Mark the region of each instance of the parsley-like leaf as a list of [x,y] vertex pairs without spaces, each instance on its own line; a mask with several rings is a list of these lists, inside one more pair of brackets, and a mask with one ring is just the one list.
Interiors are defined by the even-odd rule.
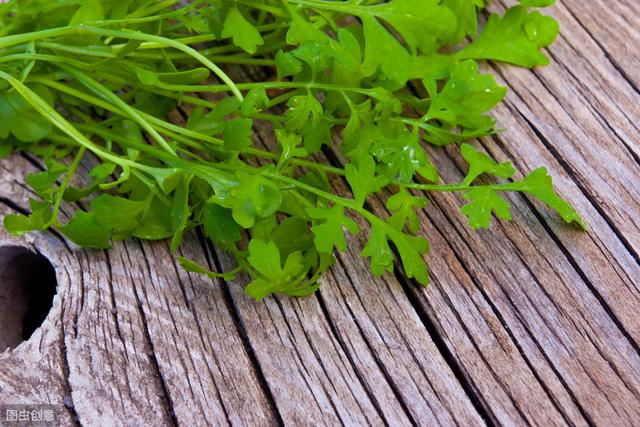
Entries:
[[[525,6],[516,6],[507,10],[503,18],[496,14],[491,15],[482,33],[472,43],[457,54],[458,58],[481,59],[488,59],[506,62],[525,67],[531,67],[548,64],[549,60],[539,49],[549,46],[555,39],[559,31],[559,25],[553,18],[543,15],[538,12],[528,12]],[[533,2],[525,2],[526,5]]]
[[224,22],[222,36],[223,38],[232,37],[234,44],[242,48],[247,52],[252,54],[257,51],[257,46],[263,45],[264,41],[261,35],[256,29],[253,24],[250,23],[236,7],[231,7]]
[[312,227],[313,232],[315,236],[314,241],[315,245],[319,252],[324,253],[332,253],[334,246],[341,251],[345,251],[347,246],[345,235],[343,229],[345,229],[352,234],[356,234],[360,231],[357,223],[345,215],[343,207],[337,205],[331,208],[325,208],[315,207],[307,208],[307,212],[312,219],[324,221],[322,223],[316,224]]
[[258,301],[273,293],[280,293],[293,296],[305,296],[317,291],[318,285],[303,282],[309,267],[305,265],[304,258],[301,252],[294,252],[288,255],[283,266],[281,262],[280,252],[274,241],[266,242],[254,238],[249,245],[249,254],[248,261],[258,274],[254,281],[245,288],[245,293]]
[[489,228],[492,211],[500,218],[510,220],[511,218],[510,205],[507,201],[500,197],[496,191],[490,188],[476,188],[467,192],[464,197],[471,201],[461,208],[461,212],[468,217],[470,226],[475,229],[484,228]]

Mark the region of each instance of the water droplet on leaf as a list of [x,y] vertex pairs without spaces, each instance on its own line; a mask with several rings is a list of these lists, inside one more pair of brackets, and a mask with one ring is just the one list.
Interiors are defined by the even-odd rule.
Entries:
[[532,20],[528,20],[523,23],[523,28],[527,37],[530,41],[534,41],[538,38],[539,32],[539,28],[537,23]]

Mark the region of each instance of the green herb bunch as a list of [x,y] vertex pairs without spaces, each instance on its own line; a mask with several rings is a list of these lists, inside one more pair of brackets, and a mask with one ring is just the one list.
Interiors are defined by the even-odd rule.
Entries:
[[[497,85],[492,76],[478,73],[478,60],[502,61],[528,68],[549,63],[540,49],[552,43],[558,32],[557,22],[531,9],[549,6],[554,0],[522,0],[502,16],[492,14],[479,31],[478,16],[487,0],[196,0],[186,4],[176,0],[10,0],[0,7],[0,151],[4,156],[15,149],[41,156],[47,169],[25,179],[39,197],[31,201],[31,214],[5,216],[5,229],[16,235],[35,230],[55,229],[77,244],[88,248],[106,248],[124,238],[171,239],[171,250],[178,250],[185,232],[200,226],[211,243],[236,256],[237,269],[217,274],[181,257],[185,269],[229,280],[244,271],[254,280],[244,290],[257,300],[273,293],[295,296],[309,295],[318,288],[318,279],[334,262],[334,250],[346,251],[346,232],[369,235],[361,256],[370,258],[372,272],[377,275],[393,270],[396,254],[407,276],[426,286],[429,274],[423,256],[428,250],[427,240],[420,235],[417,211],[426,207],[428,192],[460,192],[468,202],[462,209],[472,228],[488,228],[492,214],[510,220],[510,207],[502,192],[523,192],[542,200],[568,222],[582,223],[575,210],[555,193],[545,168],[537,169],[521,180],[479,185],[475,180],[483,174],[508,180],[516,171],[510,163],[499,163],[465,143],[460,147],[470,169],[462,183],[440,184],[437,169],[424,150],[425,144],[444,145],[496,133],[494,120],[487,113],[505,96],[506,88]],[[377,215],[366,204],[373,193],[387,194],[388,217]],[[253,133],[257,125],[270,130],[278,146],[262,146]],[[329,179],[344,179],[352,194],[336,194]],[[63,200],[76,209],[71,220],[64,220],[60,210]],[[272,75],[259,83],[232,75]],[[166,118],[177,110],[187,113],[184,123]],[[322,154],[328,150],[339,154],[331,165]],[[92,164],[87,176],[77,177],[84,164]]]

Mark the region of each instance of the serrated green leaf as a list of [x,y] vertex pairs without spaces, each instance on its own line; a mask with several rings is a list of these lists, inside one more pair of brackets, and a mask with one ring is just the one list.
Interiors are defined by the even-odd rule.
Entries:
[[316,247],[320,253],[332,253],[334,246],[339,250],[345,252],[347,245],[343,228],[352,234],[356,234],[360,231],[356,222],[345,216],[343,207],[337,205],[331,208],[323,208],[315,207],[307,208],[307,212],[312,219],[324,221],[321,223],[314,223],[312,230],[314,234],[314,242]]
[[263,45],[264,41],[261,35],[256,29],[254,25],[248,21],[236,7],[231,7],[224,22],[224,25],[222,33],[222,38],[232,38],[235,45],[240,47],[247,52],[252,54],[257,51],[257,46]]
[[371,270],[374,275],[380,276],[386,271],[393,272],[393,263],[394,257],[388,243],[386,233],[383,228],[376,224],[372,226],[371,235],[367,244],[361,253],[361,257],[370,257]]
[[410,231],[415,234],[418,230],[420,225],[420,221],[416,213],[416,209],[421,209],[426,206],[428,201],[425,197],[420,197],[414,196],[406,190],[402,189],[388,199],[386,205],[388,209],[394,213],[388,220],[389,224],[401,231],[407,225]]
[[319,287],[315,284],[302,283],[309,268],[304,262],[303,254],[297,251],[289,254],[282,267],[280,252],[274,241],[267,242],[253,238],[249,244],[249,254],[247,261],[257,271],[258,275],[253,282],[245,288],[245,293],[258,301],[273,293],[277,293],[294,296],[302,296],[311,294]]
[[429,275],[425,260],[423,259],[422,254],[426,254],[429,250],[429,245],[426,239],[422,237],[412,236],[394,229],[387,229],[388,236],[393,242],[398,250],[407,277],[412,278],[425,287],[429,282]]
[[48,227],[51,217],[51,208],[50,203],[31,199],[30,201],[31,213],[27,215],[17,214],[9,214],[4,217],[4,226],[7,232],[15,236],[21,236],[28,232],[44,230]]
[[311,40],[301,44],[299,47],[290,52],[293,56],[309,66],[311,72],[311,76],[314,77],[318,74],[328,69],[332,65],[334,52],[327,43],[315,40]]
[[244,101],[241,104],[241,111],[243,116],[248,117],[262,110],[267,107],[269,103],[269,99],[264,88],[258,87],[260,88],[252,88],[245,97]]
[[282,200],[282,196],[277,186],[271,182],[260,176],[254,175],[249,175],[238,172],[239,184],[235,186],[222,189],[215,194],[211,201],[232,210],[234,220],[241,226],[245,228],[251,228],[255,223],[257,218],[264,218],[272,215],[276,212],[280,205]]
[[566,201],[557,195],[553,187],[552,179],[549,175],[546,167],[540,167],[532,172],[520,182],[512,184],[514,189],[530,194],[558,212],[563,219],[568,223],[574,223],[586,231],[586,226],[580,216],[568,201]]
[[355,200],[358,205],[362,205],[370,194],[375,193],[388,184],[389,180],[385,177],[376,175],[375,163],[372,157],[368,155],[364,155],[359,158],[357,166],[352,163],[345,165],[345,176],[353,192]]
[[[485,114],[503,99],[506,93],[506,88],[497,85],[493,76],[478,74],[478,64],[473,61],[463,61],[455,66],[450,77],[440,92],[430,92],[432,101],[426,116],[430,120],[435,119],[445,123],[451,128],[461,127],[467,131],[488,131],[494,127],[494,120]],[[429,82],[425,82],[425,86],[429,87]]]
[[241,231],[238,225],[233,219],[231,210],[222,207],[212,203],[207,203],[203,209],[202,218],[202,223],[204,227],[205,233],[212,242],[226,249],[233,247],[241,238]]
[[510,204],[505,200],[499,196],[497,192],[489,188],[478,188],[468,191],[463,198],[470,200],[470,202],[461,208],[461,212],[468,217],[470,226],[475,229],[488,228],[490,224],[492,212],[495,212],[499,218],[509,220],[511,219]]
[[95,222],[95,213],[91,212],[76,211],[74,216],[67,225],[59,229],[69,240],[78,245],[84,247],[98,249],[107,249],[111,246],[110,241],[111,233],[102,225]]
[[279,50],[276,55],[275,60],[278,79],[280,80],[284,77],[291,76],[295,75],[301,72],[303,68],[303,63],[293,55],[290,53]]
[[226,121],[224,127],[224,149],[230,151],[240,151],[252,145],[253,125],[253,119],[233,119],[235,120]]
[[133,232],[137,227],[148,206],[148,201],[137,201],[119,197],[104,194],[91,201],[91,211],[94,221],[119,238],[124,237]]
[[[525,6],[516,6],[507,10],[506,14],[502,17],[496,14],[491,15],[482,33],[469,45],[456,55],[461,59],[487,59],[506,62],[525,67],[532,67],[549,64],[549,60],[539,49],[549,46],[556,37],[559,31],[559,25],[553,18],[542,15],[538,12],[528,12]],[[528,4],[539,4],[546,5],[546,1],[536,2],[524,2]]]
[[302,142],[301,136],[295,133],[289,132],[284,129],[277,129],[275,132],[281,151],[279,163],[281,165],[291,158],[296,157],[303,157],[307,155],[306,149],[300,146]]
[[383,133],[376,136],[372,133],[373,139],[373,144],[371,148],[371,153],[375,156],[378,161],[383,173],[390,179],[406,183],[412,181],[416,173],[428,180],[432,182],[439,182],[438,171],[432,163],[424,150],[420,145],[417,130],[409,132],[403,127],[394,126],[386,128]]
[[293,131],[303,129],[309,120],[315,125],[318,123],[323,113],[323,109],[321,104],[314,96],[309,94],[310,95],[301,95],[293,97],[287,102],[288,109],[285,113],[286,118],[287,116],[286,128]]
[[499,177],[508,178],[512,177],[515,172],[515,169],[511,162],[498,163],[483,152],[477,151],[470,144],[461,144],[461,152],[463,157],[469,165],[469,170],[463,182],[464,185],[470,185],[479,175],[486,173]]

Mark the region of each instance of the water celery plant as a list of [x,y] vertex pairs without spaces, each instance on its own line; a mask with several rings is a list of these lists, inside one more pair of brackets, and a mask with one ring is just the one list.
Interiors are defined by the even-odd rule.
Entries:
[[[214,245],[236,256],[237,269],[216,273],[181,257],[184,269],[228,280],[245,271],[252,279],[245,292],[258,300],[272,293],[296,296],[308,295],[318,289],[318,279],[333,263],[335,250],[347,250],[346,233],[369,233],[363,252],[376,276],[393,270],[397,255],[407,276],[426,286],[429,276],[423,255],[429,250],[426,238],[421,234],[416,211],[425,207],[429,192],[458,192],[467,200],[461,211],[473,228],[487,228],[493,214],[505,220],[512,217],[503,192],[522,192],[540,199],[567,221],[583,225],[575,210],[555,193],[548,172],[541,167],[519,181],[508,180],[516,171],[510,163],[498,163],[463,141],[496,133],[495,123],[488,113],[507,93],[490,75],[479,73],[477,60],[494,60],[531,68],[549,63],[541,50],[557,37],[558,23],[534,9],[551,5],[552,0],[522,0],[501,16],[493,13],[481,30],[477,14],[486,7],[486,0],[220,0],[191,2],[134,0],[11,0],[0,7],[0,154],[20,150],[40,155],[47,169],[25,177],[39,198],[31,200],[31,214],[5,216],[5,229],[17,235],[36,230],[55,229],[80,246],[107,249],[113,242],[130,237],[171,240],[171,249],[178,250],[185,232],[199,226]],[[462,155],[470,167],[461,183],[439,184],[438,170],[425,151],[425,144],[441,145],[459,143]],[[378,215],[366,203],[373,193],[388,193],[389,218]],[[255,126],[267,127],[278,146],[263,148],[254,136]],[[332,176],[345,180],[352,193],[339,195],[329,183]],[[82,187],[74,186],[81,164],[92,164]],[[166,118],[175,109],[188,113],[183,125]],[[64,220],[59,210],[64,201],[76,210],[70,220]],[[334,164],[318,160],[324,150],[340,153]],[[481,175],[493,176],[504,182],[476,184]],[[230,76],[246,75],[273,76],[257,82]],[[367,232],[353,219],[369,225]]]

